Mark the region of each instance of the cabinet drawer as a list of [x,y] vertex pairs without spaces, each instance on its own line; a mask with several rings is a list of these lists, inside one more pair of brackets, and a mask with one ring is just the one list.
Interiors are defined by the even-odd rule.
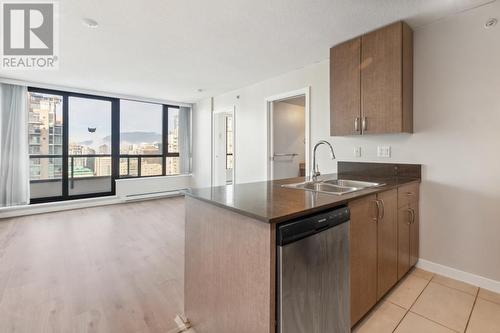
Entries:
[[418,202],[419,198],[419,183],[410,183],[412,184],[404,185],[398,188],[398,208],[404,207],[410,205],[411,203]]

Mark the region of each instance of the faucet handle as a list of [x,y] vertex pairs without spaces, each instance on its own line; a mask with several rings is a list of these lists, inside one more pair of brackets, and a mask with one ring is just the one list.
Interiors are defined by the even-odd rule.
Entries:
[[318,180],[317,179],[321,174],[319,170],[318,171],[316,167],[313,171],[312,176],[312,180],[314,181]]

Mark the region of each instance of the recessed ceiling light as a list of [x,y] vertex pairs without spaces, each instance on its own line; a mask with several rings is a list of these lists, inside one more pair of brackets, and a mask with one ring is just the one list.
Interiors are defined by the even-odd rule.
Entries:
[[488,29],[494,27],[498,22],[499,21],[495,18],[491,18],[487,20],[485,24],[485,28]]
[[98,22],[92,19],[88,18],[84,18],[82,21],[82,22],[86,27],[91,28],[97,28],[99,24],[98,23]]

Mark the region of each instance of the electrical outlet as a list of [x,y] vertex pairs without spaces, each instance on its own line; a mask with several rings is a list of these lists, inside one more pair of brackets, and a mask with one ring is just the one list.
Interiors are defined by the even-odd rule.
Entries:
[[354,154],[355,157],[361,157],[362,155],[361,147],[355,147]]
[[379,157],[386,158],[390,158],[391,156],[391,147],[389,146],[378,146],[377,149],[377,156]]

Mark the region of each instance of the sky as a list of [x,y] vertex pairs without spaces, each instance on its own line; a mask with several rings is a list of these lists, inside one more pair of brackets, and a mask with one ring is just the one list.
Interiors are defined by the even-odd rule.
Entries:
[[[80,98],[78,97],[69,97],[69,142],[84,144],[96,149],[105,142],[104,137],[111,137],[111,102],[102,100]],[[162,129],[162,105],[125,100],[121,100],[120,109],[120,125],[121,133],[130,132],[145,132],[149,133],[153,132],[161,135]],[[96,128],[95,133],[90,133],[88,128]]]
[[[111,102],[102,100],[91,99],[87,99],[76,97],[69,97],[69,110],[68,114],[69,134],[69,143],[86,143],[93,148],[97,149],[99,145],[103,144],[103,138],[106,136],[111,135]],[[94,133],[89,133],[88,127],[97,129]]]

